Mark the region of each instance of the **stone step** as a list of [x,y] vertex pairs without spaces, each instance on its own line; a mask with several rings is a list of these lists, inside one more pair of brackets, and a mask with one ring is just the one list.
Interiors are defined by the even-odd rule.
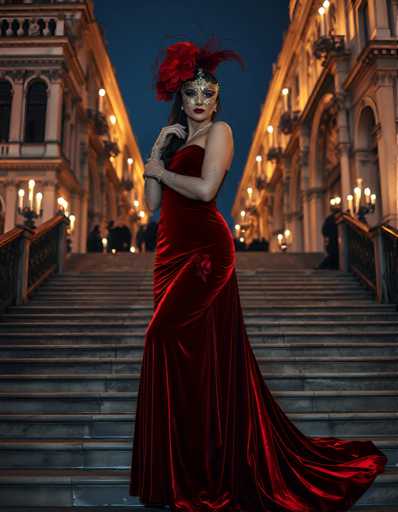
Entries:
[[[77,391],[55,392],[48,386],[48,392],[9,392],[1,391],[0,396],[0,413],[4,414],[36,412],[53,414],[86,412],[95,413],[121,413],[134,411],[138,392],[122,392],[118,391],[92,392]],[[394,390],[343,390],[327,391],[323,390],[307,391],[303,390],[291,391],[274,391],[273,395],[285,412],[359,412],[367,410],[376,412],[387,411],[398,412],[398,389]]]
[[[245,324],[248,330],[252,332],[295,332],[303,328],[313,331],[318,331],[323,329],[338,330],[344,329],[348,332],[353,332],[364,329],[369,333],[382,331],[387,332],[398,333],[398,314],[395,320],[357,321],[353,320],[349,321],[342,319],[333,322],[327,321],[284,321],[256,320],[246,319]],[[21,321],[17,323],[4,321],[0,323],[0,332],[29,332],[33,329],[37,332],[47,332],[56,329],[61,331],[66,330],[70,332],[78,333],[95,330],[98,326],[98,321],[82,321],[77,321],[59,322],[55,321],[51,322],[37,322]],[[101,327],[109,331],[122,332],[127,331],[131,333],[136,332],[139,334],[147,326],[148,322],[140,320],[127,320],[116,319],[101,322]]]
[[[47,468],[84,469],[92,470],[97,469],[129,469],[131,462],[132,441],[125,439],[88,439],[84,438],[71,440],[67,439],[50,440],[45,438],[41,440],[15,439],[0,439],[0,469],[10,468],[33,469],[43,467]],[[396,466],[398,459],[398,436],[375,436],[372,440],[378,448],[384,452],[388,459],[387,468]],[[354,436],[354,440],[369,440],[369,438],[361,436]]]
[[[24,469],[0,470],[0,501],[5,506],[26,506],[27,502],[32,507],[78,507],[99,506],[117,506],[140,505],[139,498],[128,496],[129,470],[110,470],[58,469]],[[387,497],[389,501],[389,506],[398,506],[398,468],[387,468],[385,472],[378,476],[371,487],[361,496],[356,505],[381,506]]]
[[[240,290],[240,296],[246,298],[279,297],[283,297],[295,299],[300,299],[303,294],[307,297],[314,297],[335,298],[336,301],[339,298],[354,297],[352,298],[370,297],[373,293],[372,291],[355,287],[349,288],[343,287],[334,289],[321,287],[317,288],[305,288],[304,286],[293,289],[288,289],[284,286],[273,288],[264,286],[253,290]],[[35,299],[46,297],[50,299],[55,298],[62,298],[67,295],[68,298],[98,298],[107,299],[111,301],[119,296],[129,298],[133,293],[135,298],[152,298],[152,289],[143,290],[139,288],[120,289],[116,286],[110,287],[105,291],[97,288],[84,288],[78,289],[71,287],[64,290],[50,289],[39,289],[35,295]]]
[[[96,372],[107,373],[114,373],[132,371],[140,371],[142,363],[142,356],[137,357],[109,358],[104,359],[85,357],[22,358],[1,358],[0,363],[0,373],[5,375],[17,373],[24,374],[44,373],[48,374],[61,373],[92,373]],[[279,371],[284,374],[300,374],[303,370],[316,371],[327,370],[332,364],[335,370],[374,372],[380,371],[393,371],[398,368],[398,357],[384,356],[323,357],[319,356],[307,358],[303,357],[257,357],[257,362],[262,372]]]
[[[373,342],[363,343],[337,342],[332,345],[322,342],[314,342],[292,343],[250,343],[256,356],[271,357],[294,357],[299,356],[303,357],[322,356],[326,355],[331,356],[374,356],[378,355],[389,356],[398,356],[398,344],[394,342]],[[113,344],[100,344],[96,343],[88,344],[60,344],[56,345],[30,344],[25,345],[19,344],[0,344],[0,354],[2,358],[21,357],[37,358],[68,357],[81,356],[94,358],[123,357],[141,356],[144,348],[144,343]]]
[[[96,392],[123,391],[131,392],[138,391],[139,373],[128,372],[115,374],[103,373],[83,374],[79,373],[73,374],[15,374],[0,375],[0,389],[4,392],[45,392],[49,389],[54,392]],[[318,372],[303,371],[298,374],[283,374],[279,371],[267,373],[265,381],[272,391],[294,391],[305,390],[312,391],[321,390],[328,391],[365,390],[369,391],[388,390],[397,390],[398,370],[395,371],[369,372],[328,371]]]
[[[359,289],[365,289],[363,285],[354,278],[334,279],[322,279],[306,277],[295,279],[270,278],[254,278],[250,280],[240,278],[236,279],[240,288],[256,289],[270,286],[279,288],[289,286],[296,287],[314,287],[318,288],[323,285],[325,288],[332,287],[347,287]],[[92,289],[95,288],[108,288],[116,287],[124,289],[142,289],[140,288],[152,289],[153,285],[153,276],[149,279],[143,279],[129,280],[128,278],[116,280],[98,280],[92,279],[60,280],[57,278],[48,281],[42,285],[41,289],[46,289],[51,290],[81,288],[87,287]]]
[[[46,299],[36,298],[32,300],[32,305],[44,306],[51,302],[52,305],[64,307],[73,305],[82,308],[89,306],[96,307],[109,305],[109,300],[99,298],[95,299],[91,298],[79,299],[60,298]],[[241,298],[241,304],[244,308],[249,306],[256,307],[267,305],[274,308],[281,306],[289,307],[295,304],[298,300],[291,297],[290,298],[262,297],[261,299]],[[317,299],[318,307],[321,306],[332,308],[339,305],[344,310],[346,306],[354,304],[358,307],[363,306],[370,307],[374,300],[370,298],[351,298],[347,297],[339,299]],[[113,305],[119,308],[127,307],[129,306],[134,307],[140,306],[149,308],[153,308],[153,304],[152,300],[146,299],[139,299],[118,297],[117,300],[112,301]],[[310,297],[302,297],[300,301],[304,308],[306,304],[309,310],[311,307],[315,299]]]
[[[43,332],[4,332],[0,331],[0,343],[8,344],[13,343],[27,344],[36,343],[53,344],[78,343],[118,343],[122,345],[127,343],[144,342],[145,330],[139,331],[132,333],[126,332],[104,331],[99,329],[95,331],[85,331],[78,333],[65,331]],[[322,331],[298,330],[294,332],[282,332],[278,329],[273,331],[264,332],[247,329],[248,335],[252,343],[279,342],[296,343],[312,341],[335,342],[340,342],[342,341],[356,343],[377,342],[389,342],[398,341],[398,333],[385,331],[365,332],[359,330],[355,331],[349,331],[342,329],[333,331],[327,330]]]
[[[293,321],[309,323],[315,321],[327,321],[335,323],[352,321],[362,322],[369,321],[387,321],[392,322],[398,320],[398,313],[394,311],[377,312],[379,311],[359,312],[350,311],[345,313],[337,312],[300,312],[296,313],[270,312],[259,313],[246,311],[244,315],[246,321],[260,321],[289,322]],[[86,313],[73,312],[59,313],[40,313],[41,309],[24,309],[24,311],[5,314],[1,317],[1,321],[14,323],[23,321],[32,322],[55,322],[60,321],[64,322],[87,321],[96,321],[97,325],[105,323],[110,320],[139,320],[148,323],[152,315],[153,311],[133,311],[129,313],[125,312],[118,313],[116,310],[114,313],[104,312],[100,311],[100,317],[98,312],[90,311]],[[2,323],[0,320],[0,328]]]
[[[304,305],[282,303],[278,305],[268,303],[256,305],[242,305],[242,309],[245,316],[249,314],[262,315],[267,313],[302,314],[314,314],[318,313],[327,314],[331,313],[335,314],[342,313],[367,313],[371,312],[378,313],[397,313],[397,307],[392,304],[379,304],[374,302],[364,303],[355,303],[349,302],[345,304],[339,302],[323,304],[318,301]],[[134,312],[132,313],[148,314],[152,315],[153,309],[151,304],[134,305],[122,304],[124,305],[106,304],[87,305],[67,304],[63,306],[45,303],[39,305],[32,301],[27,304],[18,306],[9,306],[8,311],[14,313],[28,313],[32,314],[37,312],[42,314],[55,313],[79,313],[83,314],[90,313],[94,313],[99,316],[105,313],[113,314]]]
[[[38,413],[0,414],[0,436],[8,438],[40,438],[44,436],[50,438],[67,438],[72,439],[84,437],[96,439],[106,437],[132,437],[134,433],[134,413],[86,413],[44,414]],[[385,435],[398,436],[398,412],[390,411],[373,411],[355,412],[321,412],[299,413],[287,413],[288,418],[306,435],[317,436],[364,436]]]

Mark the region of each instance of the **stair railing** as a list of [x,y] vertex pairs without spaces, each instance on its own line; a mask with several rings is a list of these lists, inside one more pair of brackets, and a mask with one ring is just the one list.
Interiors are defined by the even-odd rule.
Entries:
[[354,218],[346,213],[341,212],[335,219],[338,226],[340,270],[353,273],[363,284],[374,292],[377,302],[382,303],[394,303],[398,305],[398,232],[389,225],[381,224],[370,227]]
[[52,274],[63,273],[66,256],[66,227],[69,221],[64,215],[57,215],[33,230],[24,226],[19,226],[0,236],[0,313],[4,311],[9,305],[26,303],[32,292]]

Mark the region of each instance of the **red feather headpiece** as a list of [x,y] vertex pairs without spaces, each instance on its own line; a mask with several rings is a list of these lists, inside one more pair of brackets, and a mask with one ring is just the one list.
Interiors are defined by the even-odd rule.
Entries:
[[160,65],[156,75],[156,96],[158,100],[165,101],[171,100],[174,94],[185,80],[194,79],[197,70],[201,68],[206,71],[213,73],[219,63],[225,60],[234,59],[238,61],[244,69],[244,62],[237,52],[230,50],[221,50],[216,48],[217,44],[216,39],[212,36],[202,48],[189,41],[179,42],[169,46],[166,50],[166,56]]

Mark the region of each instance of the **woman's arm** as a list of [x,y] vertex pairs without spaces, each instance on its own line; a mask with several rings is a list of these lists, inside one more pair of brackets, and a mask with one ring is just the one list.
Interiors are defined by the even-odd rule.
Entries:
[[[231,165],[233,154],[233,138],[232,131],[229,125],[222,121],[214,123],[209,130],[207,138],[206,149],[202,167],[201,177],[194,177],[182,175],[165,169],[162,170],[161,181],[174,190],[189,198],[206,201],[210,201],[215,195],[220,185],[226,171]],[[156,178],[160,174],[160,169],[155,169],[153,174]]]
[[152,213],[159,208],[161,203],[162,193],[161,184],[154,179],[146,179],[144,185],[144,196],[147,207]]

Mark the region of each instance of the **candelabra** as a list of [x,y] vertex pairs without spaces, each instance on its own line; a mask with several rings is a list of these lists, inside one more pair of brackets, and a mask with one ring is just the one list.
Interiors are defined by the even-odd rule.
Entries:
[[35,220],[42,217],[43,213],[43,209],[41,207],[43,196],[42,192],[37,192],[34,200],[34,194],[35,182],[32,178],[28,183],[28,205],[25,205],[24,202],[25,191],[23,188],[19,189],[18,194],[18,203],[17,210],[18,214],[25,218],[23,225],[31,229],[36,229]]
[[277,234],[277,238],[279,247],[282,252],[286,252],[289,246],[291,245],[292,241],[292,234],[290,230],[288,229],[284,229],[283,232]]
[[[352,216],[356,216],[358,220],[366,224],[367,224],[366,214],[367,215],[375,212],[376,206],[376,194],[372,193],[370,187],[366,187],[363,191],[362,195],[362,178],[357,178],[357,185],[354,189],[352,194],[347,195],[347,199],[348,207],[347,212]],[[363,196],[365,196],[365,201],[363,201]]]

